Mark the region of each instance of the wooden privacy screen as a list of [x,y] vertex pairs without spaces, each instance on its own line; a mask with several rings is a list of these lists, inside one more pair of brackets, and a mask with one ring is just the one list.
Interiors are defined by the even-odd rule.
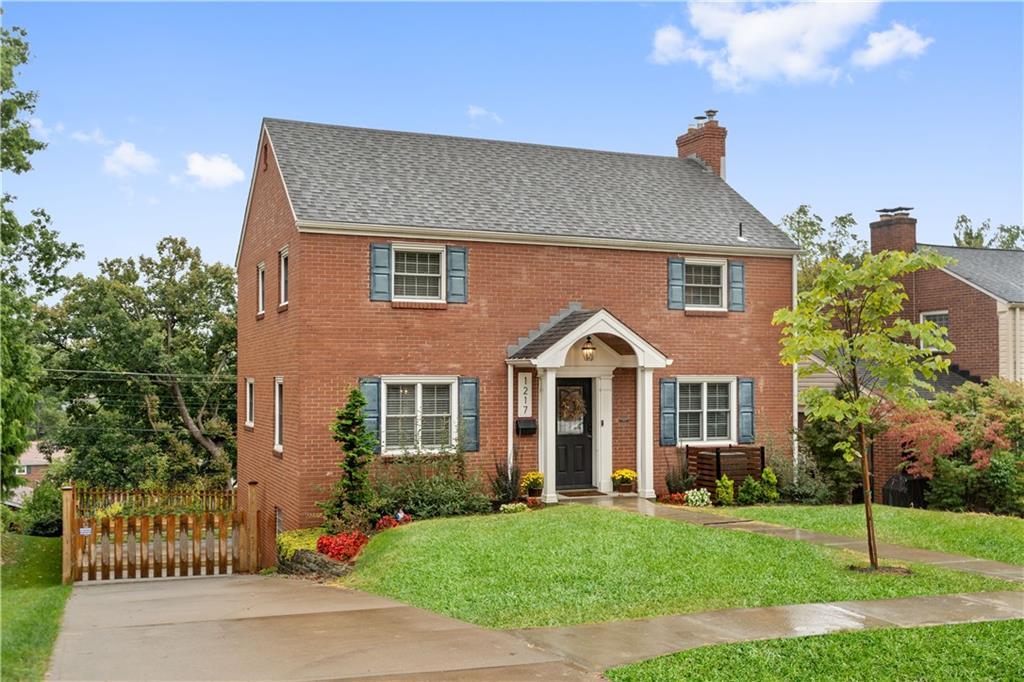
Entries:
[[[255,521],[258,517],[258,489],[254,483],[249,486],[249,511],[235,509],[235,493],[204,493],[164,495],[149,493],[109,491],[83,491],[77,494],[72,486],[63,487],[63,582],[222,575],[258,571],[258,540]],[[186,513],[162,513],[161,509],[175,508],[197,509]]]

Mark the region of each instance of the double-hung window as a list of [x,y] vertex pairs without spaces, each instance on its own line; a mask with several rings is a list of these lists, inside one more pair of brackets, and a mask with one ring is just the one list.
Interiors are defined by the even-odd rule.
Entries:
[[438,451],[452,446],[455,441],[455,430],[454,407],[456,403],[456,380],[452,378],[385,378],[383,382],[384,392],[382,422],[383,450],[393,452],[418,451]]
[[[948,339],[949,325],[949,314],[948,310],[939,310],[933,311],[922,312],[920,315],[920,322],[931,322],[946,330],[945,335]],[[922,348],[924,347],[923,340],[922,342]]]
[[698,259],[687,259],[685,265],[685,308],[703,308],[725,310],[725,273],[726,265],[724,261],[705,261]]
[[683,442],[720,442],[727,443],[735,440],[736,394],[736,380],[731,377],[692,377],[678,379],[679,400],[678,439]]
[[246,420],[245,425],[252,428],[254,425],[255,403],[254,388],[254,378],[246,378]]
[[277,452],[283,452],[283,428],[284,424],[283,420],[284,394],[283,377],[275,377],[274,406],[275,421],[274,422],[274,450]]
[[393,249],[393,265],[392,269],[393,285],[393,298],[397,300],[426,301],[445,301],[445,253],[443,247],[415,246],[395,245]]
[[265,264],[261,262],[257,267],[257,314],[263,314],[265,311],[265,291],[266,271]]
[[284,305],[288,303],[289,299],[289,261],[288,248],[286,247],[279,252],[279,291],[280,297],[279,301],[280,305]]

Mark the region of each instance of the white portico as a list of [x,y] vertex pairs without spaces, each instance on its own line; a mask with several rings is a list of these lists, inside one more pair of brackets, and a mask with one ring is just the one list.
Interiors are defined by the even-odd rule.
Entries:
[[[550,503],[557,502],[558,489],[593,488],[606,493],[612,490],[613,401],[636,400],[636,450],[637,492],[641,497],[654,498],[653,460],[655,427],[654,392],[654,370],[667,367],[673,361],[605,309],[584,310],[575,305],[563,311],[540,330],[509,349],[509,426],[511,435],[513,402],[511,398],[517,372],[534,369],[537,377],[537,422],[538,468],[544,475],[543,501]],[[613,372],[619,368],[634,368],[636,373],[636,396],[613,395]]]

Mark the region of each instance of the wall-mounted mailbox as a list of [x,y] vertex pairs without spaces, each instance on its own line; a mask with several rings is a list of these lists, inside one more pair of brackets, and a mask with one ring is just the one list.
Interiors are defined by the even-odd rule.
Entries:
[[534,418],[522,417],[515,420],[515,429],[516,435],[532,435],[537,433],[537,420]]

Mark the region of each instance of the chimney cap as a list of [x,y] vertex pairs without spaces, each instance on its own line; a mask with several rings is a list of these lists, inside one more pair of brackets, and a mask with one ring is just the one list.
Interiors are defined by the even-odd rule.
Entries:
[[907,213],[913,209],[913,207],[906,207],[901,206],[893,208],[884,208],[878,209],[875,211],[882,215],[888,214]]
[[712,109],[708,109],[704,112],[708,120],[714,120],[714,119],[718,112],[718,110]]

